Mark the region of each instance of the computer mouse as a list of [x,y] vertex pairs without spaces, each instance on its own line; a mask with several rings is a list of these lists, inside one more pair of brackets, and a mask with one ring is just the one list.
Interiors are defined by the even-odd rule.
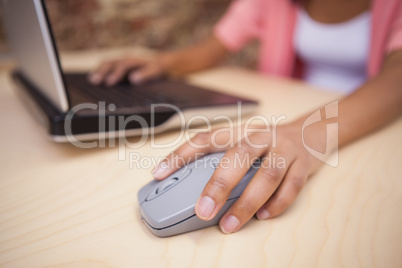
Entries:
[[206,221],[199,219],[195,212],[195,205],[202,191],[214,172],[225,153],[214,153],[206,156],[182,168],[165,179],[161,181],[153,180],[138,191],[138,198],[141,217],[147,228],[155,235],[161,237],[171,236],[195,230],[204,228],[218,224],[220,219],[233,203],[239,198],[243,191],[257,171],[261,163],[259,160],[254,162],[252,166],[240,182],[232,191],[226,203],[212,220]]

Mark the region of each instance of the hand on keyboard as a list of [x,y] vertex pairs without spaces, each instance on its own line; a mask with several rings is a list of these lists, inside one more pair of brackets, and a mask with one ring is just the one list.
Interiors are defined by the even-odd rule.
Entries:
[[96,70],[89,74],[88,80],[91,84],[96,85],[104,84],[107,86],[112,86],[122,82],[128,82],[132,84],[139,84],[163,76],[169,67],[170,57],[162,55],[151,59],[142,59],[130,57],[109,61],[103,62]]
[[150,59],[142,59],[131,57],[131,56],[102,63],[98,68],[89,75],[88,80],[91,84],[96,85],[104,84],[107,86],[115,85],[126,78],[131,84],[139,84],[162,77],[169,74],[169,76],[178,77],[197,71],[203,70],[219,63],[228,53],[226,47],[213,35],[202,42],[187,48],[181,49],[175,51],[163,52]]

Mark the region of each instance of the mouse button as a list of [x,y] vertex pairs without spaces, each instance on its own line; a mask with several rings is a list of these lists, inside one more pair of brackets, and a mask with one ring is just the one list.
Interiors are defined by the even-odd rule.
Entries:
[[174,178],[169,178],[162,182],[160,186],[156,189],[156,194],[160,194],[165,191],[172,187],[174,184],[178,182],[179,178],[177,177],[172,177]]
[[158,185],[160,182],[156,180],[153,180],[147,184],[140,189],[137,196],[139,204],[140,204],[146,200],[150,193],[155,191],[155,189]]
[[193,171],[191,176],[187,179],[178,182],[178,183],[162,194],[158,195],[158,197],[149,202],[144,202],[141,207],[143,213],[143,217],[153,228],[163,228],[181,221],[195,214],[194,208],[199,196],[200,195],[208,180],[205,180],[204,172],[197,172]]
[[184,167],[186,168],[183,168],[172,175],[173,176],[177,178],[179,180],[185,179],[187,177],[191,174],[192,170],[192,168],[188,167]]
[[190,175],[192,170],[190,169],[182,170],[184,171],[178,171],[169,177],[162,181],[156,181],[156,182],[153,186],[148,193],[145,198],[145,201],[150,201],[159,196],[174,186],[179,182]]
[[148,194],[145,199],[146,202],[150,201],[156,197],[158,196],[158,188],[155,189]]

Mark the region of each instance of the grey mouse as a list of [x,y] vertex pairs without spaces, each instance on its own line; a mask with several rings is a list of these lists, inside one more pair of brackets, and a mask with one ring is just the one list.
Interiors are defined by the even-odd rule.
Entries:
[[256,161],[240,182],[232,191],[226,203],[212,220],[206,221],[199,219],[195,213],[195,204],[203,189],[211,177],[220,161],[225,153],[216,153],[208,155],[203,158],[189,164],[168,177],[164,180],[160,181],[153,180],[138,191],[138,199],[140,206],[140,212],[142,220],[150,231],[157,236],[162,237],[166,237],[204,228],[218,224],[221,217],[239,197],[260,166],[260,161]]

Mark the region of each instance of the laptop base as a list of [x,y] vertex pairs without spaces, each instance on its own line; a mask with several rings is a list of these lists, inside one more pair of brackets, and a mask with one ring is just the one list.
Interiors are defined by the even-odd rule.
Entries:
[[[217,116],[231,118],[235,118],[253,112],[257,106],[256,102],[240,99],[232,104],[213,106],[185,108],[179,110],[169,109],[162,105],[146,112],[131,114],[127,113],[123,114],[110,110],[106,106],[102,111],[102,103],[89,103],[98,107],[94,109],[88,108],[74,111],[73,109],[66,113],[62,112],[33,85],[19,72],[15,71],[12,76],[19,94],[29,111],[46,130],[51,139],[56,142],[67,142],[93,140],[99,140],[107,138],[137,136],[161,133],[173,129],[184,129],[189,119],[195,116],[201,117],[209,122],[214,123]],[[191,127],[199,125],[195,120]]]

